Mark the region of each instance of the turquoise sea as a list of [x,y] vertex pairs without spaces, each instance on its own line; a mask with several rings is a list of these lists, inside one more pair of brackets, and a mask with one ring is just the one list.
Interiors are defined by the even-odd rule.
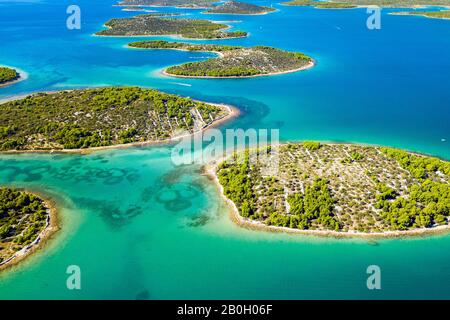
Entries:
[[[16,267],[0,275],[0,299],[91,299],[191,299],[196,298],[277,299],[339,299],[450,298],[450,234],[422,238],[368,241],[359,239],[330,239],[254,231],[239,228],[230,221],[226,206],[215,187],[197,166],[176,166],[170,161],[171,145],[97,152],[89,155],[0,155],[0,184],[18,186],[44,191],[55,198],[60,206],[62,229],[46,247]],[[203,15],[200,10],[161,8],[155,10],[183,12],[190,17],[201,17],[219,21],[232,20],[233,28],[250,32],[250,38],[208,42],[244,45],[268,45],[307,53],[316,59],[318,65],[307,71],[277,76],[247,79],[193,80],[164,77],[158,71],[169,65],[201,59],[211,54],[159,50],[153,51],[126,49],[124,45],[139,38],[112,38],[91,36],[110,18],[135,15],[113,6],[114,0],[79,0],[75,1],[39,0],[0,0],[0,64],[17,67],[30,75],[27,80],[0,90],[0,99],[32,92],[112,85],[133,85],[154,88],[207,101],[233,104],[242,110],[241,116],[221,128],[279,128],[282,141],[306,140],[343,141],[394,146],[450,159],[450,21],[389,15],[390,9],[382,9],[381,30],[370,30],[366,28],[367,9],[331,10],[283,6],[268,0],[252,2],[277,7],[278,12],[260,16]],[[366,286],[366,267],[373,264],[381,266],[383,289],[370,291]],[[66,7],[71,4],[80,5],[82,15],[82,30],[66,29]],[[70,291],[66,287],[68,265],[80,265],[83,289]]]

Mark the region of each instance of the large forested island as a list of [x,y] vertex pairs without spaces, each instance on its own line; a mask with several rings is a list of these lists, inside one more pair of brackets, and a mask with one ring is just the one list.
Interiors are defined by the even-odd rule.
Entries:
[[54,93],[42,93],[31,95],[25,98],[0,104],[0,151],[15,151],[76,149],[108,146],[133,143],[162,141],[198,131],[216,121],[228,116],[231,112],[229,108],[219,105],[213,105],[195,101],[191,99],[163,93],[153,90],[134,87],[117,87],[83,90],[65,91]]
[[219,164],[215,171],[225,196],[233,202],[239,213],[239,219],[251,225],[277,227],[283,227],[287,230],[314,230],[318,233],[327,231],[333,234],[402,234],[406,231],[423,232],[438,226],[448,226],[450,211],[450,162],[389,148],[341,144],[321,144],[317,142],[283,144],[277,147],[238,153]]
[[105,25],[108,29],[103,30],[96,33],[97,35],[106,36],[142,36],[165,35],[174,35],[187,38],[202,39],[214,39],[244,37],[247,36],[247,32],[237,31],[228,32],[224,30],[230,27],[224,24],[215,23],[208,20],[192,19],[170,18],[162,18],[149,14],[144,14],[129,18],[119,18],[108,21]]
[[266,46],[257,46],[248,48],[237,46],[232,46],[205,44],[193,44],[176,42],[158,41],[142,41],[128,44],[130,47],[152,49],[168,49],[192,51],[212,52],[219,53],[218,57],[202,61],[173,66],[166,69],[165,73],[169,75],[187,77],[214,77],[218,78],[235,77],[248,77],[275,74],[297,71],[313,66],[313,59],[304,54],[296,52],[290,52]]
[[229,14],[252,15],[263,14],[275,11],[275,9],[270,7],[254,5],[254,4],[247,3],[235,1],[229,1],[219,5],[215,6],[207,11],[206,13]]
[[1,67],[0,65],[0,86],[9,84],[10,83],[19,79],[20,77],[19,73],[14,69],[6,67]]
[[0,187],[0,269],[6,266],[16,258],[22,257],[29,252],[33,245],[41,241],[45,234],[46,229],[50,226],[50,217],[52,208],[40,197],[29,192],[2,187]]
[[341,9],[369,6],[374,5],[382,7],[389,7],[396,8],[409,7],[432,6],[450,6],[450,0],[418,0],[420,1],[412,0],[344,0],[332,1],[310,0],[290,0],[292,1],[282,3],[286,5],[297,6],[310,6],[318,8]]
[[441,11],[408,11],[394,12],[390,14],[397,15],[410,15],[421,16],[429,18],[442,19],[450,19],[450,10],[445,10]]
[[119,5],[126,6],[151,6],[172,7],[182,7],[201,8],[210,7],[215,0],[124,0],[119,2]]

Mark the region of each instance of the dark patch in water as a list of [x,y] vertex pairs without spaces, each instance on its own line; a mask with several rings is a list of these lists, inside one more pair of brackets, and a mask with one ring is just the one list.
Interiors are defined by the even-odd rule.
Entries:
[[190,227],[200,227],[206,225],[210,220],[210,216],[206,214],[202,214],[192,217],[191,221],[186,224]]
[[188,200],[182,199],[175,199],[177,200],[167,202],[165,203],[164,204],[165,209],[169,211],[176,212],[182,211],[187,209],[191,207],[192,206],[192,202]]
[[73,181],[77,183],[92,183],[97,182],[109,185],[114,185],[122,183],[126,179],[129,183],[133,183],[138,180],[140,176],[135,168],[100,168],[81,165],[87,160],[70,160],[67,164],[61,167],[54,167],[50,165],[34,165],[22,167],[17,165],[12,165],[17,162],[12,161],[4,162],[0,162],[0,174],[5,175],[6,182],[17,181],[22,181],[26,182],[42,180],[44,177],[49,175],[56,179],[64,181]]
[[128,223],[135,217],[143,213],[142,207],[135,205],[131,205],[123,210],[119,207],[113,201],[101,200],[97,200],[89,198],[84,197],[74,198],[74,202],[83,207],[87,207],[94,212],[100,216],[105,222],[114,227],[121,227]]
[[3,166],[1,167],[0,168],[0,172],[9,171],[10,171],[10,173],[6,175],[6,179],[4,179],[8,182],[11,182],[15,180],[17,180],[17,176],[23,171],[18,167],[14,166]]
[[149,202],[154,196],[154,195],[156,188],[152,186],[151,186],[144,188],[141,193],[141,200],[144,202]]
[[148,290],[145,290],[141,292],[136,295],[136,300],[148,300],[150,299],[150,295]]
[[192,172],[192,166],[184,165],[182,165],[177,167],[161,177],[161,183],[166,184],[164,185],[177,183],[183,176]]

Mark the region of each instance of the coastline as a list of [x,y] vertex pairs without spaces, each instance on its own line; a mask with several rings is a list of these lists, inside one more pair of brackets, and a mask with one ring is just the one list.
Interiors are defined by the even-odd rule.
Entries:
[[[255,75],[245,76],[217,76],[219,77],[211,76],[193,76],[177,75],[171,74],[166,72],[166,70],[172,66],[168,67],[161,71],[161,74],[171,77],[180,78],[204,79],[236,79],[251,78],[269,76],[285,74],[297,72],[307,70],[315,66],[316,64],[315,60],[313,60],[308,63],[300,68],[284,71],[267,73]],[[208,52],[212,52],[214,51],[206,51]],[[174,65],[177,66],[179,65]]]
[[118,3],[111,6],[122,7],[138,7],[161,8],[168,8],[187,9],[207,9],[211,7],[203,6],[194,6],[196,5],[190,6],[171,6],[153,5],[132,5],[134,4],[127,5]]
[[[54,236],[61,228],[60,221],[58,215],[58,208],[57,204],[55,200],[49,196],[33,189],[22,188],[18,187],[17,189],[23,191],[28,192],[37,196],[42,199],[49,215],[47,220],[47,224],[46,226],[32,243],[20,251],[16,252],[13,256],[4,262],[0,263],[0,273],[13,267],[19,264],[34,253],[39,250],[45,247],[46,245]],[[6,187],[11,187],[9,186],[3,186]]]
[[131,46],[128,44],[127,44],[123,47],[126,48],[130,49],[147,50],[170,50],[188,52],[197,52],[212,53],[216,54],[220,57],[222,57],[224,56],[222,52],[214,51],[197,51],[184,49],[178,48],[147,48],[135,47]]
[[[217,172],[217,166],[229,156],[223,156],[214,160],[213,163],[205,164],[202,168],[203,175],[207,176],[214,184],[221,197],[225,202],[229,208],[228,216],[237,226],[251,230],[256,230],[277,233],[281,233],[330,238],[342,239],[346,238],[373,239],[412,238],[450,233],[450,224],[437,226],[430,228],[420,228],[402,231],[389,231],[368,233],[356,231],[351,231],[315,230],[310,230],[296,229],[287,227],[271,226],[267,225],[262,222],[248,219],[241,216],[238,209],[233,201],[226,197],[224,193],[223,188],[218,179]],[[363,145],[365,144],[347,143],[333,143],[344,145]],[[425,156],[420,154],[416,153],[418,155]]]
[[[215,40],[220,40],[235,39],[246,38],[250,36],[250,32],[246,32],[246,35],[242,36],[237,36],[221,38],[193,38],[185,37],[181,34],[170,34],[148,35],[100,35],[96,33],[104,30],[100,30],[90,36],[98,37],[102,37],[131,38],[136,37],[140,38],[149,37],[169,37],[177,39],[188,40],[196,40],[200,41]],[[227,26],[216,31],[221,32],[231,29],[233,26],[226,24]],[[220,22],[212,20],[205,20],[217,24],[221,24]],[[107,30],[112,28],[104,24],[103,26]]]
[[202,14],[209,15],[207,14],[222,15],[228,15],[247,16],[257,16],[264,15],[277,12],[281,10],[278,9],[273,9],[275,10],[260,12],[262,13],[229,13],[211,12],[205,11],[200,13]]
[[[167,145],[180,140],[189,136],[194,136],[210,128],[213,128],[221,125],[239,116],[240,110],[234,106],[225,104],[213,103],[192,99],[194,101],[216,106],[227,109],[229,113],[215,120],[209,124],[194,132],[161,140],[136,142],[125,144],[120,144],[105,146],[80,149],[47,149],[25,150],[14,150],[0,151],[0,155],[30,154],[88,154],[99,151],[115,149],[125,149],[135,147],[142,147],[154,145]],[[15,99],[11,99],[7,101],[12,101]],[[22,98],[23,96],[17,98]]]
[[[289,4],[288,5],[289,1],[284,1],[286,2],[279,2],[278,4],[282,6],[293,7],[311,7],[315,9],[327,9],[331,10],[348,9],[364,9],[373,7],[377,7],[389,9],[423,9],[431,7],[439,7],[446,8],[450,9],[450,6],[446,6],[430,4],[418,5],[406,5],[402,6],[388,5],[373,5],[375,4],[368,5],[370,4],[364,5],[355,5],[355,7],[349,8],[341,8],[337,7],[333,8],[332,7],[328,8],[324,8],[316,7],[312,5],[299,5]],[[330,3],[334,3],[331,1],[326,1],[326,2]]]
[[[425,14],[409,14],[401,13],[404,11],[399,11],[401,12],[392,12],[388,13],[389,15],[402,16],[409,16],[424,17],[429,19],[446,20],[450,20],[450,18],[443,17],[439,17],[429,16]],[[421,11],[417,11],[418,13]]]

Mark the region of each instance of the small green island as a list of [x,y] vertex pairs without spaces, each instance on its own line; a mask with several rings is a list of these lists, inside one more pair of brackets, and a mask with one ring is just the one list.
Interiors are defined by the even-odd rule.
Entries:
[[55,218],[52,205],[37,195],[29,192],[10,188],[0,187],[0,269],[7,267],[12,263],[26,256],[32,249],[57,229],[52,225],[51,220]]
[[233,112],[231,108],[226,106],[209,104],[154,90],[134,87],[114,87],[106,88],[66,91],[54,93],[40,93],[31,95],[25,98],[0,104],[0,151],[45,151],[96,148],[135,143],[163,142],[188,134],[197,132],[230,116]]
[[192,8],[204,8],[211,7],[213,3],[218,1],[216,0],[124,0],[120,2],[119,1],[118,5],[123,6],[145,6],[166,7]]
[[20,75],[15,69],[6,67],[1,67],[0,65],[0,86],[3,86],[8,85],[15,81],[19,80],[20,76]]
[[266,14],[277,10],[273,8],[264,6],[260,6],[248,3],[241,2],[235,1],[229,1],[222,4],[213,7],[205,12],[209,14],[213,13],[218,14],[225,14],[248,15],[257,15]]
[[291,1],[282,3],[283,5],[294,6],[307,6],[316,8],[327,9],[348,9],[355,8],[358,6],[357,5],[349,3],[337,2],[319,1],[315,0],[293,0]]
[[310,232],[318,234],[345,235],[403,235],[406,231],[412,234],[440,230],[449,226],[450,204],[450,162],[430,157],[390,148],[343,144],[322,144],[318,142],[306,142],[302,143],[290,143],[259,150],[252,150],[236,153],[217,165],[215,172],[224,194],[234,205],[238,212],[237,221],[246,225],[277,230]]
[[214,39],[233,38],[246,37],[248,33],[241,31],[232,31],[228,32],[223,30],[230,28],[227,24],[215,23],[208,20],[173,18],[163,18],[149,14],[144,14],[129,18],[119,18],[108,21],[105,25],[108,29],[102,30],[95,35],[104,36],[177,36],[194,39]]
[[137,12],[144,11],[146,10],[142,7],[136,6],[129,6],[131,7],[126,7],[122,8],[122,11],[128,11]]
[[405,12],[406,11],[399,12],[395,12],[389,14],[396,15],[403,15],[420,16],[437,19],[450,19],[450,10],[444,10],[440,11],[411,11]]
[[184,77],[208,77],[219,78],[242,77],[250,77],[277,74],[298,71],[306,69],[314,65],[313,59],[302,53],[285,51],[267,46],[257,46],[248,48],[244,47],[206,44],[193,44],[177,42],[157,41],[142,41],[138,42],[130,43],[129,46],[134,48],[157,49],[166,49],[192,51],[211,52],[217,53],[220,56],[203,61],[188,63],[167,68],[164,73],[168,75]]
[[341,0],[337,1],[313,0],[293,0],[291,1],[282,3],[283,5],[298,6],[309,6],[317,8],[328,9],[349,9],[359,7],[375,6],[395,8],[408,8],[428,6],[450,6],[450,0],[424,0],[420,1],[410,0]]

